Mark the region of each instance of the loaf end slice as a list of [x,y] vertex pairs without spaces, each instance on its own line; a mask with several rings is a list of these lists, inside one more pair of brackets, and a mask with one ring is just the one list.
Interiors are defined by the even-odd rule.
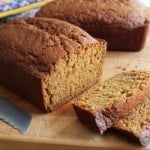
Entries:
[[0,27],[0,69],[1,67],[0,76],[0,84],[12,90],[18,94],[43,108],[48,112],[54,110],[73,98],[85,90],[89,88],[95,84],[100,80],[102,71],[102,67],[105,55],[106,49],[106,42],[102,40],[98,42],[87,33],[81,29],[73,25],[57,19],[47,18],[30,18],[32,19],[23,20],[16,22],[7,24]]
[[126,116],[122,119],[115,123],[113,127],[112,128],[116,130],[121,132],[126,133],[135,137],[141,144],[141,145],[146,146],[150,143],[150,98],[146,98],[143,102],[136,107]]
[[135,107],[141,102],[142,102],[147,95],[149,95],[150,91],[150,72],[148,71],[129,71],[131,72],[127,72],[119,74],[106,81],[103,83],[99,83],[88,90],[76,98],[76,99],[73,103],[74,108],[77,115],[81,121],[83,123],[89,127],[97,131],[100,131],[101,134],[109,128],[117,121],[129,113],[129,111]]

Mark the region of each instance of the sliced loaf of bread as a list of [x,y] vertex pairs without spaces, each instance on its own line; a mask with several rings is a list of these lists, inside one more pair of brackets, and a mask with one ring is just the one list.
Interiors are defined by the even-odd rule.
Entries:
[[79,96],[77,97],[73,103],[74,108],[78,116],[81,121],[82,122],[88,126],[96,130],[99,130],[101,134],[110,127],[117,121],[129,113],[129,111],[136,107],[139,103],[143,101],[145,96],[149,95],[150,91],[150,71],[132,71],[128,72],[125,72],[117,75],[108,80],[103,83],[99,83]]
[[147,145],[150,143],[150,97],[148,98],[146,98],[146,100],[135,108],[126,116],[122,119],[117,122],[113,127],[115,129],[122,132],[123,130],[123,133],[127,133],[129,135],[133,135],[141,144],[142,145],[146,146]]
[[87,33],[81,29],[71,24],[61,21],[57,19],[43,18],[32,18],[29,19],[7,24],[0,26],[0,85],[12,90],[23,97],[38,105],[44,109],[49,112],[54,110],[89,88],[95,84],[100,80],[102,71],[102,67],[104,60],[106,49],[106,42],[102,40],[98,41],[93,38]]

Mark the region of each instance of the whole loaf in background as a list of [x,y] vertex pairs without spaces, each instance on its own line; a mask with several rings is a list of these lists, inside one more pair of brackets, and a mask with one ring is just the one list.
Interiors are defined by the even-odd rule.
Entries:
[[134,3],[134,1],[130,0],[113,0],[109,1],[99,0],[57,0],[52,2],[51,2],[43,7],[41,9],[37,14],[37,16],[44,17],[56,18],[64,20],[72,23],[80,27],[96,38],[100,38],[105,39],[108,43],[108,50],[115,50],[136,51],[140,50],[144,47],[149,24],[147,20],[144,16],[143,12],[139,4]]

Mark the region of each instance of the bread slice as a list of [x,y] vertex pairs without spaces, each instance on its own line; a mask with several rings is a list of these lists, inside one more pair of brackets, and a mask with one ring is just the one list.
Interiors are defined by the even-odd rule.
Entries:
[[124,133],[126,133],[135,137],[141,144],[141,145],[146,146],[150,143],[150,97],[148,98],[146,98],[145,101],[132,110],[129,114],[122,119],[118,121],[118,122],[114,124],[113,128]]
[[150,71],[129,71],[131,72],[127,72],[116,75],[103,83],[99,83],[76,98],[74,103],[73,101],[73,104],[74,108],[77,114],[77,115],[81,121],[82,122],[88,126],[96,130],[99,130],[102,135],[103,133],[108,128],[109,128],[117,121],[121,118],[125,116],[131,109],[135,107],[141,102],[144,100],[144,97],[150,94]]
[[98,41],[96,40],[87,33],[81,29],[73,25],[57,19],[43,18],[33,18],[24,20],[0,26],[0,84],[12,90],[18,94],[31,101],[37,104],[48,112],[53,110],[57,108],[79,94],[85,90],[89,88],[100,80],[102,71],[102,67],[105,55],[106,49],[106,42],[102,40]]

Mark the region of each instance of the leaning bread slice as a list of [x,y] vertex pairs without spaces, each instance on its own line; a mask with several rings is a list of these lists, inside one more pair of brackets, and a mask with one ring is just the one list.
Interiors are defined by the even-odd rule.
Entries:
[[127,133],[129,135],[133,135],[141,144],[142,145],[146,146],[147,145],[150,143],[150,97],[148,98],[146,98],[146,100],[135,108],[126,116],[122,119],[117,122],[113,127],[115,129],[119,131],[123,131],[123,133]]
[[125,116],[129,111],[135,107],[141,102],[143,101],[145,96],[147,96],[150,92],[150,71],[129,71],[131,72],[127,72],[119,74],[115,76],[101,84],[102,83],[99,83],[93,87],[76,98],[75,102],[73,102],[73,105],[76,112],[79,118],[83,123],[92,128],[100,131],[101,134],[110,127],[117,121],[121,118]]

